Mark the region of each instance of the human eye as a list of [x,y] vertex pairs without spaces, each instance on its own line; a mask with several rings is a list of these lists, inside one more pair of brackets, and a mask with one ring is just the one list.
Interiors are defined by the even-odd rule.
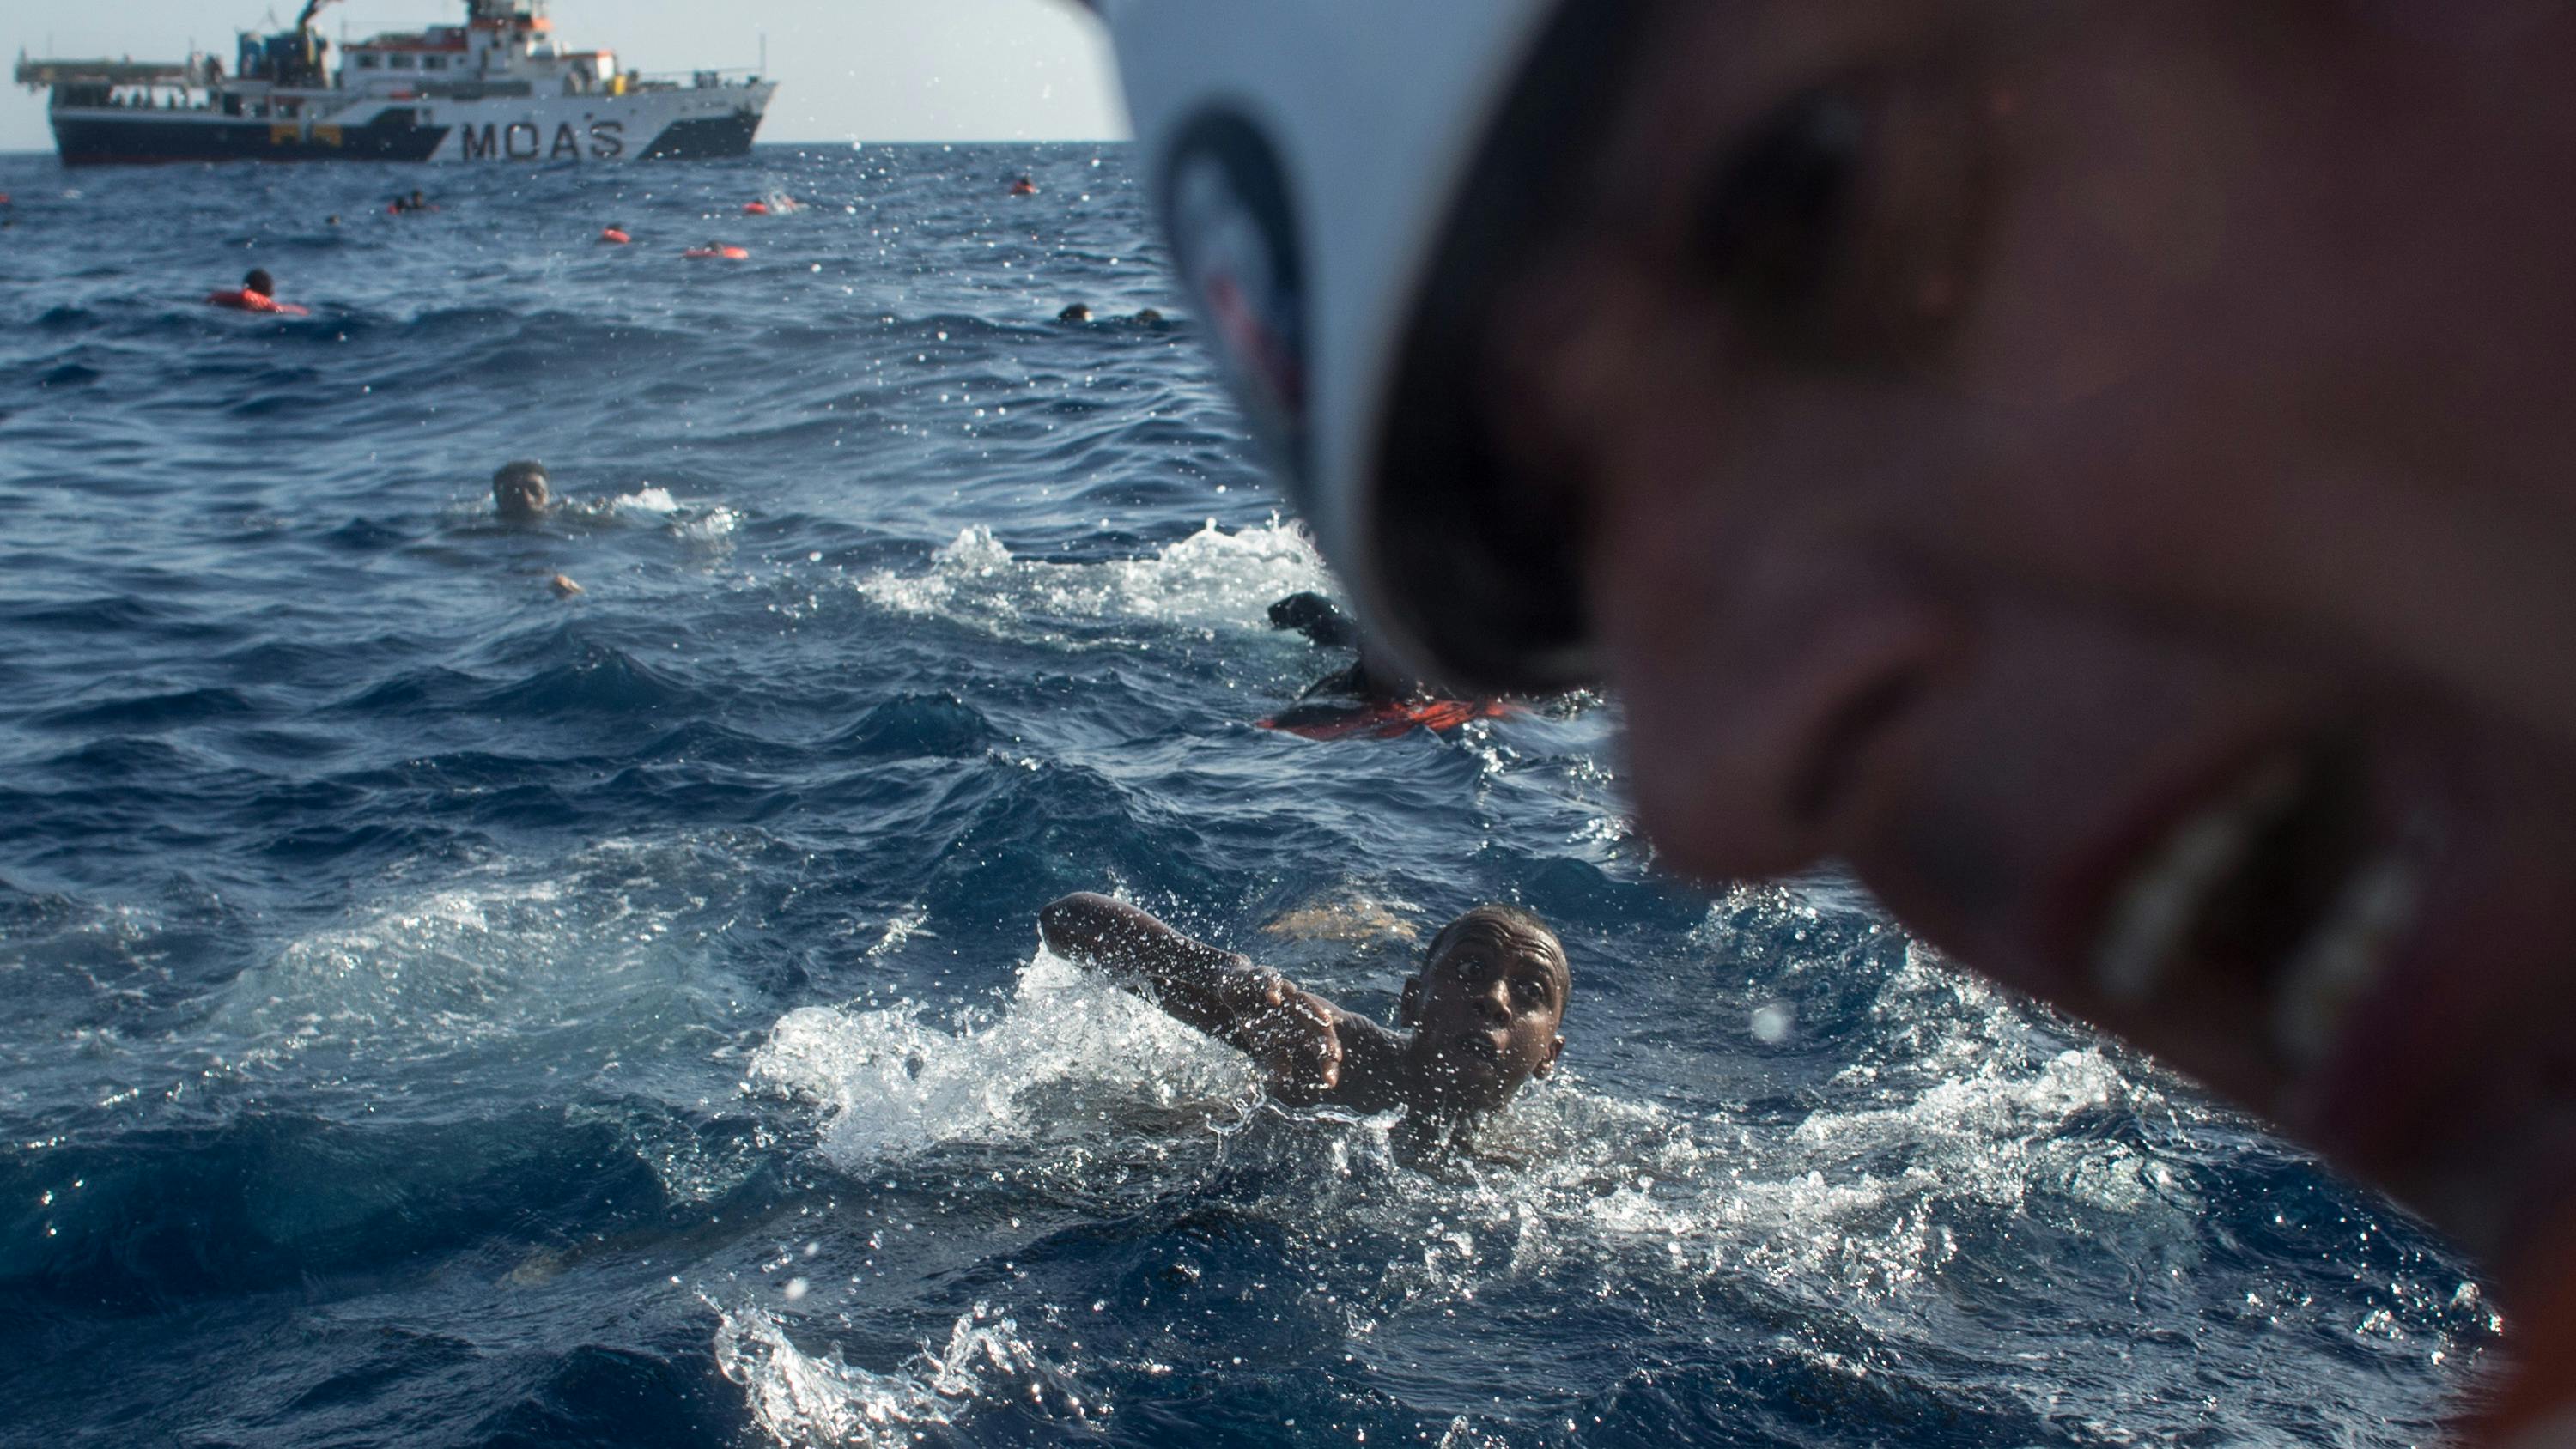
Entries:
[[1857,74],[1808,89],[1771,110],[1722,161],[1701,201],[1691,249],[1749,343],[1784,360],[1811,366],[1872,367],[1909,364],[1945,336],[1964,302],[1989,184],[1987,128],[1962,85],[1938,70]]

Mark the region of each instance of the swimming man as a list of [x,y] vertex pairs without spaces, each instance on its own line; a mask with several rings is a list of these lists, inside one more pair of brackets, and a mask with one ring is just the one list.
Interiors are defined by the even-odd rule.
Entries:
[[506,464],[494,474],[492,482],[496,515],[505,523],[534,523],[546,514],[551,504],[546,468],[536,460],[518,460]]
[[1274,1095],[1290,1104],[1332,1106],[1369,1114],[1402,1109],[1398,1154],[1413,1161],[1449,1146],[1472,1147],[1474,1132],[1532,1079],[1552,1073],[1564,1045],[1561,1028],[1571,983],[1563,944],[1538,916],[1515,907],[1487,904],[1463,914],[1438,931],[1401,995],[1402,1033],[1346,1010],[1243,956],[1185,936],[1146,912],[1096,894],[1064,896],[1041,911],[1041,934],[1055,953],[1106,972],[1121,986],[1158,1004],[1167,1014],[1251,1056]]
[[1354,650],[1359,656],[1351,666],[1324,676],[1301,693],[1300,702],[1328,698],[1348,699],[1371,705],[1387,704],[1414,698],[1426,692],[1420,682],[1372,657],[1360,627],[1327,598],[1313,591],[1302,591],[1271,603],[1266,613],[1273,629],[1301,634],[1319,647]]

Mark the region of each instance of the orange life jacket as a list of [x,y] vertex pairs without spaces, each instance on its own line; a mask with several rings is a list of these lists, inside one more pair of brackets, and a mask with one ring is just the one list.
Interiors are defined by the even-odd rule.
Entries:
[[205,300],[210,305],[249,312],[293,316],[309,316],[307,309],[293,304],[284,304],[267,295],[242,289],[229,289],[210,293]]

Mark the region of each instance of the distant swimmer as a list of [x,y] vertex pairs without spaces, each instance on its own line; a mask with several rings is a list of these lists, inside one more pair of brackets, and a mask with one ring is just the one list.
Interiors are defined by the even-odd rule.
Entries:
[[338,214],[334,213],[329,215],[326,219],[326,225],[336,227],[342,225],[342,217]]
[[599,241],[604,244],[625,245],[632,241],[631,234],[621,225],[611,225],[603,228],[599,236]]
[[745,216],[766,216],[771,214],[772,209],[768,203],[757,200],[743,204],[742,211]]
[[1093,319],[1093,314],[1087,304],[1076,302],[1065,307],[1058,313],[1057,320],[1062,323],[1073,324],[1090,323]]
[[549,586],[558,598],[568,599],[587,592],[581,585],[563,573],[555,573],[549,581]]
[[406,197],[396,197],[387,207],[388,214],[398,215],[414,213],[433,212],[441,209],[436,204],[429,202],[421,190],[415,189]]
[[1518,707],[1503,701],[1442,698],[1418,680],[1374,655],[1358,625],[1324,596],[1307,590],[1272,603],[1267,613],[1273,629],[1301,633],[1319,647],[1354,650],[1358,656],[1351,665],[1324,676],[1302,692],[1296,704],[1261,722],[1262,727],[1320,740],[1364,736],[1393,739],[1420,727],[1437,733],[1453,730],[1474,720],[1509,717]]
[[275,283],[270,273],[263,269],[253,269],[246,276],[241,288],[210,293],[205,300],[209,305],[236,310],[265,314],[302,317],[310,314],[303,306],[278,302],[275,298]]
[[747,260],[750,254],[747,249],[739,246],[710,241],[704,245],[684,250],[682,257],[689,259],[704,259]]
[[1136,313],[1131,320],[1136,326],[1160,326],[1166,322],[1165,315],[1153,308],[1145,308]]
[[1479,1130],[1532,1079],[1552,1074],[1565,1043],[1560,1031],[1570,992],[1570,971],[1563,945],[1543,920],[1515,906],[1487,905],[1464,913],[1437,932],[1400,996],[1400,1031],[1341,1008],[1246,957],[1185,936],[1142,910],[1087,892],[1064,897],[1041,911],[1040,930],[1050,951],[1103,972],[1176,1019],[1247,1054],[1277,1098],[1295,1105],[1331,1106],[1367,1114],[1403,1110],[1396,1144],[1406,1160],[1418,1160],[1448,1147],[1472,1148]]
[[792,197],[784,194],[773,194],[765,198],[746,203],[742,209],[744,215],[752,216],[792,215],[803,210],[802,204]]
[[1017,178],[1010,187],[1010,194],[1016,197],[1027,197],[1039,194],[1039,188],[1031,177],[1024,175]]
[[547,471],[542,463],[535,460],[518,460],[506,464],[494,473],[492,482],[495,512],[504,522],[525,523],[537,521],[545,516],[551,505]]

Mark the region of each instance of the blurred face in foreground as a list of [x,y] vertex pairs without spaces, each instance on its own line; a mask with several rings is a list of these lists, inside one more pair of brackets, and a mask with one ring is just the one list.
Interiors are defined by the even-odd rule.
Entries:
[[1670,860],[1713,878],[1847,859],[1904,918],[1962,958],[2121,1031],[2390,1184],[2507,1272],[2576,1180],[2576,1054],[2565,1045],[2576,983],[2576,153],[2576,11],[2540,4],[2068,4],[1669,0],[1654,17],[1579,197],[1529,253],[1483,348],[1487,421],[1526,508],[1554,510],[1580,532],[1585,602],[1609,676],[1625,697],[1641,821]]

